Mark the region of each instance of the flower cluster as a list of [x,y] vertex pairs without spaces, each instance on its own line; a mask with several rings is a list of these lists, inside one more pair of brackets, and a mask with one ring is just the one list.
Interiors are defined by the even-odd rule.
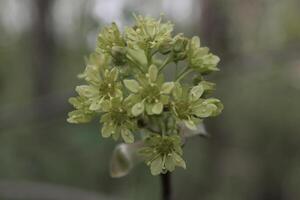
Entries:
[[153,175],[155,175],[169,171],[173,171],[175,168],[175,166],[180,166],[178,167],[186,168],[185,162],[181,157],[183,153],[181,146],[181,138],[177,135],[173,135],[169,136],[157,134],[153,134],[147,137],[144,142],[146,147],[141,148],[140,153],[145,159],[146,163],[150,166],[150,169]]
[[[75,110],[69,113],[68,122],[73,123],[88,123],[94,118],[100,119],[101,133],[104,138],[111,137],[117,141],[120,137],[126,143],[132,143],[137,140],[142,140],[143,146],[140,153],[150,167],[151,173],[155,175],[174,170],[176,166],[186,168],[183,158],[181,124],[194,131],[205,118],[219,115],[223,108],[221,101],[210,96],[216,85],[205,80],[205,76],[218,70],[217,65],[220,59],[211,53],[207,47],[201,47],[199,37],[188,38],[181,34],[172,36],[173,24],[149,17],[135,16],[136,24],[132,27],[127,27],[123,34],[115,23],[106,28],[99,34],[96,49],[87,60],[85,71],[78,76],[86,83],[76,87],[77,97],[70,98],[70,103],[74,106]],[[167,68],[174,73],[165,73]]]

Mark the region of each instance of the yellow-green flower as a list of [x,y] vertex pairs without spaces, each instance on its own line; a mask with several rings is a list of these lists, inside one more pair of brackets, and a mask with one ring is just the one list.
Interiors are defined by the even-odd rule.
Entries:
[[113,24],[109,27],[105,27],[98,36],[97,45],[96,51],[99,52],[105,53],[111,55],[113,63],[116,65],[121,66],[125,64],[126,64],[126,43],[116,24],[112,23]]
[[111,136],[116,140],[121,136],[126,143],[133,143],[134,141],[134,137],[132,131],[136,129],[137,124],[137,120],[131,116],[132,115],[128,112],[129,108],[129,102],[125,100],[122,100],[122,98],[113,98],[109,103],[109,104],[103,106],[103,111],[106,112],[102,115],[100,123],[103,123],[102,130],[101,129],[102,136],[106,138]]
[[110,70],[106,69],[102,75],[102,77],[100,73],[98,80],[88,85],[84,85],[78,86],[76,88],[77,93],[81,96],[85,97],[86,98],[90,101],[90,105],[89,109],[93,111],[101,111],[102,104],[114,97],[122,97],[121,84],[121,83],[117,81],[118,77],[118,69],[114,68]]
[[[140,152],[150,169],[152,174],[156,175],[174,170],[176,166],[186,168],[185,162],[182,157],[183,153],[181,139],[187,135],[183,133],[182,125],[194,131],[199,126],[201,121],[206,118],[219,115],[223,109],[223,105],[218,99],[210,97],[215,87],[214,83],[208,82],[203,76],[218,70],[217,65],[219,61],[218,57],[210,53],[208,48],[200,46],[200,41],[198,37],[188,38],[181,33],[172,36],[173,27],[172,23],[149,17],[135,16],[136,24],[128,28],[122,33],[114,22],[108,27],[104,28],[98,36],[96,50],[89,56],[85,70],[79,76],[85,83],[76,87],[77,96],[68,99],[76,110],[69,112],[67,121],[71,123],[85,123],[91,121],[95,117],[100,118],[101,133],[104,138],[122,139],[126,143],[132,143],[138,138],[138,144],[144,145]],[[194,73],[193,79],[184,83],[189,73]],[[168,72],[167,81],[163,78]],[[174,67],[167,71],[167,67]]]
[[173,30],[173,26],[174,25],[169,22],[163,23],[161,23],[161,19],[157,20],[151,17],[135,16],[136,21],[136,25],[133,27],[128,27],[125,31],[125,35],[128,46],[133,47],[131,46],[136,46],[136,45],[143,49],[151,48],[152,49],[156,48],[156,49],[171,42],[172,40],[171,34]]
[[199,37],[193,37],[190,41],[188,46],[187,53],[187,60],[190,67],[195,70],[200,72],[201,73],[206,74],[215,71],[220,71],[217,67],[218,62],[219,64],[220,59],[216,56],[211,53],[209,53],[209,49],[206,47],[200,47],[200,41]]
[[183,34],[179,34],[174,37],[172,52],[173,54],[174,63],[175,61],[176,63],[181,60],[184,60],[187,56],[187,48],[189,40],[185,37],[184,38]]
[[133,79],[128,80],[124,80],[124,84],[129,91],[133,93],[130,96],[131,101],[136,103],[132,107],[131,111],[134,116],[137,116],[145,112],[150,115],[157,114],[161,114],[163,110],[164,105],[168,104],[169,100],[169,96],[174,86],[174,82],[163,82],[162,78],[158,78],[158,68],[154,65],[150,65],[147,75],[141,75],[137,77],[137,80]]
[[95,52],[90,55],[86,62],[87,63],[84,72],[78,75],[79,78],[83,79],[89,83],[93,84],[99,82],[99,81],[101,78],[101,74],[104,74],[104,71],[110,67],[110,57],[106,54],[101,53],[97,53]]
[[157,175],[161,173],[165,173],[168,171],[172,172],[176,166],[186,168],[185,162],[181,157],[183,153],[181,146],[181,138],[177,135],[168,136],[156,134],[153,134],[145,139],[144,144],[146,146],[142,148],[139,152],[144,158],[147,164],[150,168],[152,175]]
[[188,90],[184,88],[178,83],[177,83],[173,91],[173,96],[174,100],[171,104],[172,110],[177,119],[183,121],[188,128],[192,129],[196,129],[196,125],[201,119],[213,116],[215,116],[221,112],[223,108],[223,106],[219,100],[214,98],[206,99],[201,98],[205,90],[204,84],[199,84],[195,86]]
[[116,46],[117,47],[124,47],[126,43],[125,43],[124,39],[117,26],[116,23],[111,23],[113,24],[109,27],[106,27],[102,30],[98,36],[97,47],[97,49],[96,50],[110,54],[112,53],[112,48]]
[[67,121],[70,123],[86,123],[91,121],[94,115],[92,111],[88,110],[90,105],[86,98],[81,96],[77,96],[79,97],[71,97],[69,100],[70,104],[71,104],[77,109],[68,113],[68,117]]

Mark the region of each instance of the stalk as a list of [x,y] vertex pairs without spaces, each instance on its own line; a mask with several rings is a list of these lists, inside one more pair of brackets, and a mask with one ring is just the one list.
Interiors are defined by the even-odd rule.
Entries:
[[171,173],[169,172],[165,173],[167,174],[162,174],[160,175],[161,179],[161,188],[162,200],[172,200],[172,195],[171,178]]

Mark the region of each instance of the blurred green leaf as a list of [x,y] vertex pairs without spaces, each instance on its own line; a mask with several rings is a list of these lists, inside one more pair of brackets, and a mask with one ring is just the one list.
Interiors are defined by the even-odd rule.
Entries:
[[110,173],[111,177],[115,178],[119,178],[125,176],[131,171],[134,166],[138,164],[142,161],[138,154],[137,153],[138,150],[142,144],[141,142],[137,142],[132,144],[128,144],[122,143],[116,146],[114,150],[111,158],[110,167]]

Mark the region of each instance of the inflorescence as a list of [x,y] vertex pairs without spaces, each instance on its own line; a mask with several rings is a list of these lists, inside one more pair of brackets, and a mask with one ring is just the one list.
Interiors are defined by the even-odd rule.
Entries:
[[104,138],[111,137],[116,140],[120,138],[126,143],[132,143],[138,139],[144,142],[139,152],[149,166],[153,175],[173,171],[176,166],[185,168],[186,164],[182,157],[183,153],[182,148],[182,135],[180,127],[183,125],[190,129],[195,130],[198,124],[202,123],[203,119],[219,115],[224,107],[218,99],[209,97],[215,88],[215,84],[204,79],[205,76],[219,70],[216,66],[220,58],[210,53],[208,47],[201,47],[199,37],[188,38],[182,34],[172,35],[173,29],[173,24],[169,22],[163,22],[150,17],[135,16],[136,22],[134,26],[126,28],[123,34],[115,23],[103,29],[98,37],[96,50],[89,56],[85,70],[78,77],[85,80],[85,84],[76,87],[77,97],[70,97],[69,102],[74,106],[75,110],[69,113],[67,121],[71,123],[88,123],[94,118],[100,118],[101,132]]

